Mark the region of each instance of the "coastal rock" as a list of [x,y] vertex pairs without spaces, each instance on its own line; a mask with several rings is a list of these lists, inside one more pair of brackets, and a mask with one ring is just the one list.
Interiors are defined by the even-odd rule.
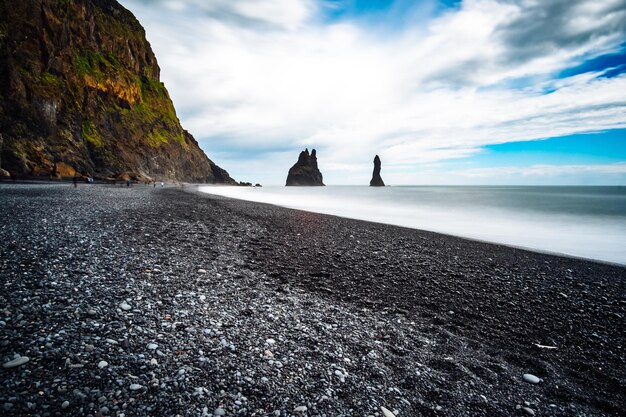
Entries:
[[374,168],[372,178],[370,182],[370,186],[380,186],[384,187],[385,185],[380,175],[381,167],[381,161],[378,155],[376,155],[373,162],[374,162]]
[[0,133],[3,137],[0,155],[0,167],[13,173],[40,176],[70,176],[73,171],[95,178],[115,178],[120,172],[128,172],[133,180],[149,179],[236,184],[226,171],[214,164],[199,147],[195,139],[181,125],[168,92],[160,78],[160,68],[142,27],[134,15],[115,0],[35,0],[0,3]]
[[289,170],[286,185],[289,186],[324,186],[321,172],[319,171],[317,163],[316,151],[314,148],[309,155],[308,148],[300,153],[298,160]]

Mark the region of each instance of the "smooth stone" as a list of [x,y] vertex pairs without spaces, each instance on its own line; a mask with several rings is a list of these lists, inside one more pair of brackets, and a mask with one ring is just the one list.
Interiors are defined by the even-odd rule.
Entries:
[[135,391],[142,389],[143,387],[142,385],[138,384],[134,383],[136,384],[131,384],[129,388],[130,390]]
[[299,406],[294,409],[294,412],[306,412],[307,410],[307,406],[301,405],[303,406]]
[[276,343],[274,339],[270,338],[266,340],[266,344],[271,345],[275,344]]
[[226,413],[224,409],[222,408],[217,408],[213,413],[214,416],[224,416]]
[[107,362],[103,360],[98,363],[98,368],[101,369],[102,369],[108,366],[108,362]]
[[528,374],[524,374],[523,376],[523,380],[526,382],[533,384],[537,384],[543,381],[542,380],[542,379],[535,376],[536,375]]
[[386,408],[382,406],[380,407],[382,412],[385,417],[397,417],[391,411]]
[[153,357],[150,361],[150,364],[153,365],[158,365],[158,361],[154,358]]
[[197,272],[201,274],[205,274],[208,272],[204,269],[198,269],[198,270]]
[[23,356],[18,358],[17,358],[7,362],[3,364],[3,367],[7,369],[14,368],[22,365],[28,362],[29,362],[29,357]]
[[120,308],[125,311],[128,311],[132,309],[132,307],[125,301],[120,304]]
[[92,352],[95,348],[95,346],[90,344],[87,344],[85,347],[85,351],[90,352]]
[[64,401],[61,406],[62,410],[63,409],[67,408],[70,404],[69,401]]
[[148,344],[147,348],[151,350],[156,350],[158,347],[158,345],[154,343],[149,343],[151,344]]
[[522,407],[522,410],[527,414],[531,416],[535,416],[535,411],[527,407]]

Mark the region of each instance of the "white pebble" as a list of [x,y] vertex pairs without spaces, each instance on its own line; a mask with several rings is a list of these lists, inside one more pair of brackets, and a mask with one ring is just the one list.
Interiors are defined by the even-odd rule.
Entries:
[[142,385],[138,384],[134,383],[136,384],[131,384],[129,388],[130,390],[135,391],[142,389],[143,387]]
[[133,308],[125,301],[120,304],[120,308],[125,311],[131,310]]
[[301,412],[303,413],[307,411],[307,406],[301,405],[303,406],[299,406],[294,409],[294,412],[299,413],[297,412]]
[[523,376],[523,380],[526,382],[533,384],[537,384],[543,381],[542,380],[542,379],[535,376],[536,375],[528,374],[524,374]]
[[198,269],[198,270],[197,272],[201,274],[205,274],[208,272],[204,269]]
[[158,347],[158,345],[154,343],[149,343],[151,344],[148,344],[147,348],[151,350],[156,350]]
[[397,417],[391,411],[386,408],[382,406],[380,407],[382,412],[385,417]]
[[101,369],[102,369],[108,366],[108,362],[107,362],[103,360],[101,360],[98,364],[98,368]]

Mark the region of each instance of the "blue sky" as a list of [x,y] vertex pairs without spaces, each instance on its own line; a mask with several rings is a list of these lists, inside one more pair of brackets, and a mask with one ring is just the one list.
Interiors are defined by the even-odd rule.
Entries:
[[207,155],[239,180],[283,185],[288,170],[304,147],[318,149],[318,162],[327,184],[368,184],[375,153],[383,160],[382,174],[387,184],[626,184],[626,0],[369,0],[211,0],[120,0],[143,23],[162,70],[162,78],[171,95],[183,126],[194,135]]

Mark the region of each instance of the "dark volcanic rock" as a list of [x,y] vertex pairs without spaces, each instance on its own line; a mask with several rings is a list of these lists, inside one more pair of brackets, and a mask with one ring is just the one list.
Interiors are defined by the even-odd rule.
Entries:
[[60,162],[79,172],[98,177],[114,177],[125,171],[135,178],[234,183],[229,174],[209,160],[192,136],[182,128],[166,88],[160,81],[160,70],[143,28],[132,13],[113,0],[58,0],[0,1],[0,132],[4,138],[0,159],[3,169],[20,174],[53,175]]
[[385,185],[380,175],[381,167],[381,161],[378,155],[376,155],[373,162],[374,162],[374,167],[373,174],[372,178],[370,182],[370,186],[385,186]]
[[287,186],[324,186],[322,175],[317,166],[316,150],[314,148],[309,155],[308,148],[300,153],[298,160],[290,169],[288,175],[286,183]]

